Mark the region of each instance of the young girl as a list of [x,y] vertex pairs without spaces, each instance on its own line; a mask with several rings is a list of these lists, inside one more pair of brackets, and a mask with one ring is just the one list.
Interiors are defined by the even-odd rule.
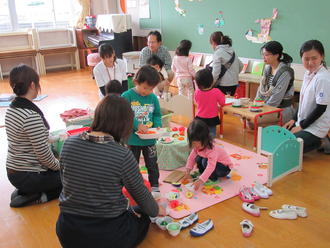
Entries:
[[192,45],[191,41],[187,40],[182,40],[177,48],[175,52],[175,55],[172,62],[172,70],[175,74],[176,79],[179,90],[179,95],[185,95],[191,98],[194,92],[193,80],[195,75],[191,58],[189,58],[189,52],[191,48]]
[[198,180],[194,182],[194,189],[197,190],[204,183],[209,179],[214,181],[221,177],[227,176],[230,172],[233,165],[226,151],[222,147],[214,145],[213,139],[210,134],[207,125],[203,121],[195,119],[195,120],[191,122],[188,128],[188,135],[189,145],[192,149],[187,161],[186,168],[186,173],[183,179],[187,179],[190,178],[190,173],[193,169],[196,161],[200,175]]
[[303,44],[300,50],[300,55],[304,66],[307,71],[305,73],[300,93],[299,106],[297,116],[285,124],[284,127],[290,129],[295,136],[304,139],[304,153],[317,149],[320,146],[322,138],[326,137],[330,127],[330,74],[326,66],[324,59],[325,55],[323,46],[321,42],[317,40],[309,40]]
[[212,66],[213,67],[212,72],[214,80],[214,85],[222,91],[225,95],[230,94],[228,95],[234,96],[237,86],[238,86],[239,74],[243,67],[243,63],[239,60],[237,55],[232,48],[232,40],[228,36],[224,36],[222,32],[218,31],[211,34],[210,39],[210,44],[214,50]]
[[292,100],[294,93],[293,80],[294,82],[294,72],[290,65],[292,58],[287,54],[283,52],[283,47],[279,42],[275,41],[271,41],[262,46],[261,51],[264,61],[266,65],[260,85],[258,89],[256,98],[263,99],[267,105],[275,107],[283,108],[283,119],[284,123],[293,118],[294,110],[292,104]]
[[215,137],[216,135],[216,125],[220,124],[220,120],[218,115],[219,109],[218,111],[219,105],[223,106],[225,103],[225,96],[220,90],[216,88],[212,88],[213,77],[211,72],[207,69],[202,69],[196,73],[196,78],[195,80],[198,87],[196,91],[194,96],[194,100],[197,105],[197,114],[195,118],[200,119],[206,123],[209,129],[212,136]]

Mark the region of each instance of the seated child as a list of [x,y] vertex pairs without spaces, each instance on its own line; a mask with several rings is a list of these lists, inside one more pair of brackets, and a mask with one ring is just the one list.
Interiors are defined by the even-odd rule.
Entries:
[[168,79],[168,75],[164,67],[164,63],[157,55],[153,55],[147,60],[147,64],[150,65],[156,69],[159,73],[161,81],[154,89],[154,94],[159,97],[163,98],[167,98],[168,96],[170,83]]
[[149,65],[143,65],[135,75],[134,82],[136,86],[123,93],[122,96],[130,103],[134,113],[133,131],[128,141],[129,147],[138,163],[139,163],[141,152],[142,152],[148,173],[148,178],[153,192],[159,192],[159,171],[157,162],[156,139],[140,139],[138,135],[134,132],[138,131],[142,133],[146,133],[150,127],[158,128],[162,126],[160,106],[158,99],[154,93],[153,95],[153,90],[158,84],[160,80],[159,74],[154,68]]
[[196,189],[197,191],[199,187],[209,179],[213,181],[217,180],[219,177],[223,177],[227,176],[230,172],[233,164],[230,158],[225,150],[219,146],[215,145],[212,137],[210,134],[208,126],[201,120],[195,119],[190,124],[187,131],[188,135],[189,145],[192,149],[187,161],[186,168],[186,173],[182,180],[191,178],[190,173],[193,169],[196,162],[197,166],[200,173],[199,179],[193,183],[195,191]]
[[121,84],[118,80],[111,80],[106,84],[105,89],[106,95],[113,94],[120,96],[123,92],[123,88]]

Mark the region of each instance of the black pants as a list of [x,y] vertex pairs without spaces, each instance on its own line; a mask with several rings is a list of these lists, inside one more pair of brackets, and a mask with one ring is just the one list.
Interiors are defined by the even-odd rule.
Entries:
[[309,132],[303,130],[293,134],[298,138],[302,138],[304,142],[303,153],[306,153],[316,149],[320,147],[321,145],[321,138],[318,137]]
[[159,177],[159,172],[157,160],[157,154],[156,147],[157,146],[154,145],[150,146],[130,146],[130,150],[131,150],[138,163],[139,163],[140,156],[141,152],[142,150],[142,152],[148,172],[148,179],[151,185],[151,187],[158,187],[159,185],[159,181],[158,183]]
[[26,195],[40,193],[45,193],[47,196],[47,200],[49,201],[59,197],[62,189],[62,185],[60,177],[60,171],[55,171],[49,170],[45,172],[25,172],[15,171],[13,174],[11,170],[7,171],[8,178],[12,185],[18,189],[18,194],[22,195]]
[[[212,174],[210,175],[209,179],[213,181],[215,181],[220,177],[224,177],[228,175],[230,173],[231,169],[227,166],[226,166],[221,163],[217,162],[216,167]],[[196,160],[197,166],[199,170],[200,174],[202,174],[206,168],[208,163],[208,159],[200,156],[197,156]]]
[[217,86],[215,87],[219,89],[226,95],[230,94],[228,95],[233,96],[234,96],[236,91],[236,89],[238,85],[234,85],[236,86]]
[[144,240],[147,234],[150,222],[149,217],[143,213],[139,219],[132,211],[128,210],[116,218],[101,218],[81,216],[60,212],[56,225],[56,233],[63,248],[107,248],[111,247],[116,248],[126,248],[135,247]]

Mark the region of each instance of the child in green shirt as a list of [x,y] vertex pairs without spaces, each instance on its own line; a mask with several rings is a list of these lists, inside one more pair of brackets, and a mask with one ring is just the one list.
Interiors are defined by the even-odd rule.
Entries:
[[153,90],[160,81],[160,76],[156,69],[155,69],[149,65],[146,65],[141,67],[135,76],[134,82],[136,86],[121,95],[129,101],[134,112],[134,119],[133,132],[128,141],[130,148],[138,163],[140,158],[141,150],[143,155],[148,172],[148,178],[152,188],[152,191],[157,192],[159,184],[159,171],[157,162],[156,141],[155,139],[140,139],[135,133],[137,130],[143,133],[147,132],[149,127],[161,127],[161,114],[159,102],[157,96],[153,94]]

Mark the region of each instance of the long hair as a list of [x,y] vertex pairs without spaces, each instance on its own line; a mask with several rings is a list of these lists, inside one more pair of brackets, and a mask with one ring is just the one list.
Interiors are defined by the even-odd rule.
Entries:
[[29,88],[32,83],[33,82],[38,90],[39,92],[41,89],[39,82],[39,76],[35,70],[27,65],[22,64],[13,68],[10,72],[9,77],[9,81],[10,85],[13,90],[13,91],[17,96],[21,96],[25,95],[28,91]]
[[230,37],[225,35],[222,35],[224,34],[220,31],[216,31],[218,32],[213,32],[210,37],[210,43],[212,40],[215,44],[220,45],[226,45],[226,44],[230,46],[232,46],[232,41]]
[[187,131],[189,144],[190,148],[192,147],[192,142],[196,141],[200,142],[204,149],[207,148],[212,149],[213,147],[213,139],[210,134],[209,129],[207,125],[204,121],[198,119],[194,119],[190,124]]
[[283,53],[283,47],[280,42],[274,41],[269,41],[261,47],[260,51],[262,51],[264,49],[268,52],[269,52],[274,55],[279,55],[278,60],[278,61],[283,62],[287,64],[291,63],[293,60],[291,56],[286,53]]

